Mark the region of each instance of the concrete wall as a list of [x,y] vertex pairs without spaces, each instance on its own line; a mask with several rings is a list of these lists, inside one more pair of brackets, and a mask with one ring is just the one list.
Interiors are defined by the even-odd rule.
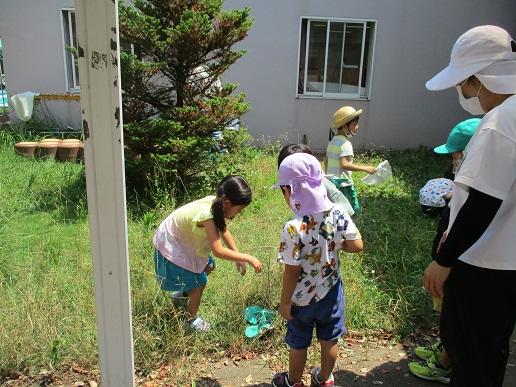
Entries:
[[[10,95],[26,91],[30,91],[42,93],[67,93],[67,84],[65,76],[65,70],[62,31],[61,8],[74,8],[74,0],[0,0],[0,38],[2,38],[7,89]],[[80,106],[78,102],[49,102],[41,102],[37,112],[49,119],[59,121],[62,126],[70,126],[80,129]]]
[[[225,80],[240,83],[239,90],[245,92],[254,109],[243,118],[254,137],[265,136],[273,140],[287,136],[289,142],[299,142],[306,133],[310,144],[315,149],[325,149],[332,114],[341,106],[350,104],[365,111],[360,122],[360,131],[353,141],[355,147],[385,148],[413,148],[421,145],[434,146],[443,142],[454,124],[469,116],[460,107],[455,89],[439,92],[427,92],[424,86],[426,81],[448,64],[452,45],[463,32],[476,25],[495,24],[505,28],[516,37],[516,1],[512,0],[323,0],[226,0],[225,8],[251,7],[255,23],[247,38],[239,45],[249,52],[235,64],[226,75]],[[377,21],[376,43],[370,100],[339,100],[296,98],[297,72],[300,20],[301,16],[372,19]]]

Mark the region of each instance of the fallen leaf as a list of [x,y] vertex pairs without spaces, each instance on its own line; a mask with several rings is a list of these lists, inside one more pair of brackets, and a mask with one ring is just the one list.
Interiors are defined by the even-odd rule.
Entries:
[[88,373],[88,371],[78,365],[74,363],[73,362],[71,367],[73,372],[84,374]]
[[245,382],[247,383],[251,383],[253,379],[251,374],[249,375],[245,378]]
[[369,368],[363,367],[365,368],[361,368],[360,371],[360,372],[365,373],[367,373],[368,369]]

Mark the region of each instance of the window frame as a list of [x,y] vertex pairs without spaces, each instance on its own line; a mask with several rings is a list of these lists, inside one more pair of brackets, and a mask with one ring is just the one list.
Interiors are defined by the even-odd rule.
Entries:
[[[299,23],[298,48],[295,89],[296,98],[317,99],[335,99],[358,100],[371,100],[371,87],[372,83],[376,40],[378,25],[378,21],[374,19],[344,18],[313,16],[301,16]],[[329,38],[330,26],[330,22],[353,23],[363,25],[361,54],[360,63],[358,87],[358,93],[348,94],[350,93],[329,93],[325,91],[326,87]],[[327,22],[326,33],[323,90],[322,92],[306,92],[306,82],[308,67],[308,61],[310,37],[310,28],[311,22]],[[304,60],[303,87],[303,93],[299,93],[300,70],[301,54],[301,47],[303,31],[303,20],[307,20],[306,31],[306,38],[304,52],[305,56]],[[368,66],[369,68],[366,74],[366,90],[365,95],[360,95],[363,72],[364,59],[367,54],[369,57]],[[370,53],[365,51],[366,42],[365,41],[367,31],[366,28],[368,23],[373,23],[374,29],[371,36],[372,40],[372,45],[370,42]],[[344,47],[345,42],[345,34],[342,42]]]
[[[59,9],[59,18],[61,27],[61,31],[63,55],[63,60],[65,80],[65,88],[67,92],[72,93],[76,93],[80,92],[80,83],[77,82],[77,75],[75,70],[74,59],[73,54],[66,49],[67,44],[66,40],[65,31],[65,16],[66,18],[66,24],[68,28],[68,35],[70,39],[70,43],[69,46],[73,46],[73,41],[72,14],[76,14],[75,8],[64,7]],[[69,58],[71,66],[71,75],[67,60]],[[71,77],[73,85],[70,85],[69,78]]]

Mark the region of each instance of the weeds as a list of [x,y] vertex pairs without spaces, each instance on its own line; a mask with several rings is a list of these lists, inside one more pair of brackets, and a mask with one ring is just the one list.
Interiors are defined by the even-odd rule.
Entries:
[[[27,160],[14,155],[11,145],[0,145],[0,368],[0,374],[26,369],[31,370],[68,365],[73,361],[89,367],[98,364],[92,270],[84,188],[84,170],[81,165]],[[247,305],[256,304],[275,309],[278,303],[282,268],[276,262],[277,246],[281,229],[291,213],[279,191],[270,189],[276,178],[276,156],[250,149],[230,166],[242,172],[253,188],[254,201],[228,225],[241,251],[251,253],[264,262],[264,270],[258,276],[250,268],[243,278],[231,262],[218,260],[215,272],[211,275],[201,306],[201,314],[216,327],[205,336],[193,335],[185,331],[180,311],[174,308],[169,296],[160,291],[155,281],[151,241],[156,226],[177,205],[174,192],[168,192],[163,186],[155,191],[155,207],[134,200],[129,208],[130,220],[128,226],[135,357],[138,370],[144,375],[166,359],[181,358],[189,359],[214,353],[244,350],[284,352],[284,324],[277,319],[273,334],[262,340],[247,341],[243,334],[245,327],[242,311]],[[395,176],[381,186],[366,186],[360,182],[360,173],[355,179],[364,212],[355,219],[367,244],[364,253],[342,256],[341,261],[347,300],[346,315],[348,328],[365,331],[385,329],[402,336],[417,326],[427,327],[436,323],[431,316],[431,301],[422,291],[421,276],[428,260],[436,220],[423,217],[418,204],[418,189],[430,178],[440,176],[448,160],[433,156],[427,149],[408,152],[371,153],[358,157],[359,161],[375,164],[384,158],[389,159]],[[190,191],[192,201],[208,192],[208,186],[201,191]],[[0,130],[0,144],[8,141]]]

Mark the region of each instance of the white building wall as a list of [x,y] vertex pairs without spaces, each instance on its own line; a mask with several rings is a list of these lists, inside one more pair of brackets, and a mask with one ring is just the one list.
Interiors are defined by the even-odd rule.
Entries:
[[[243,118],[254,138],[300,142],[306,133],[310,145],[319,150],[325,149],[332,113],[341,106],[349,104],[365,110],[360,122],[360,131],[354,140],[354,148],[412,148],[422,145],[433,146],[443,142],[452,126],[468,116],[458,105],[455,89],[430,93],[423,87],[426,81],[447,64],[452,46],[458,36],[471,27],[482,24],[497,24],[516,36],[516,0],[305,0],[226,0],[225,8],[251,7],[255,23],[248,36],[240,45],[249,52],[227,72],[225,79],[240,84],[239,91],[245,92],[254,109]],[[296,98],[298,54],[300,23],[301,16],[372,19],[377,21],[376,42],[370,100],[340,100]],[[60,13],[61,8],[74,8],[74,0],[0,0],[0,37],[4,45],[5,68],[8,89],[11,94],[30,90],[42,93],[63,93],[67,91]],[[47,102],[41,107],[64,125],[80,128],[80,110],[78,102]]]
[[[62,94],[67,92],[62,32],[61,9],[75,7],[74,0],[0,0],[0,38],[2,38],[7,91],[11,95],[26,91],[38,92],[44,94]],[[62,127],[69,126],[80,130],[80,102],[47,101],[41,103],[38,109],[39,114],[60,122]]]
[[[249,51],[226,74],[225,80],[240,83],[239,91],[245,92],[253,108],[243,119],[254,137],[265,136],[273,140],[287,136],[289,142],[301,142],[305,133],[310,146],[318,150],[325,149],[332,115],[340,106],[349,105],[364,109],[359,133],[353,141],[355,149],[362,146],[370,148],[413,148],[421,145],[434,146],[443,142],[454,124],[469,116],[459,106],[455,89],[439,92],[427,92],[424,83],[448,63],[450,51],[456,39],[469,28],[483,24],[494,24],[505,28],[516,37],[516,1],[512,0],[389,0],[225,0],[226,9],[250,6],[255,23],[248,36],[239,46]],[[370,100],[340,100],[296,98],[298,53],[300,22],[302,16],[369,19],[377,20],[376,44]]]

